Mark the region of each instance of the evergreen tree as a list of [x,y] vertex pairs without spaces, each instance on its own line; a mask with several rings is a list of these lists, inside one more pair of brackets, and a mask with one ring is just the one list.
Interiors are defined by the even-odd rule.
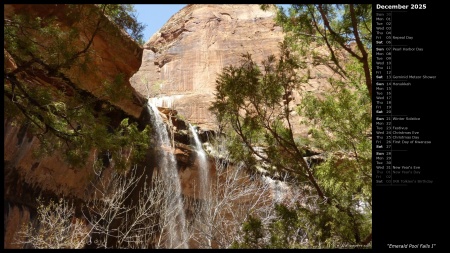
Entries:
[[145,43],[143,36],[143,31],[147,25],[141,23],[137,21],[136,12],[133,4],[99,4],[98,6],[102,9],[105,5],[105,15],[111,17],[112,21],[127,32],[133,39],[141,45]]
[[[280,204],[275,207],[279,217],[268,226],[260,226],[255,217],[251,217],[243,224],[244,241],[235,243],[234,247],[280,248],[347,247],[369,243],[371,239],[371,181],[371,118],[370,45],[370,6],[363,5],[294,5],[289,17],[282,13],[278,14],[278,22],[290,33],[282,44],[279,60],[272,55],[259,65],[252,61],[250,54],[244,55],[241,65],[226,67],[217,79],[215,101],[210,109],[217,117],[222,129],[232,137],[229,149],[235,160],[245,161],[249,168],[263,168],[274,176],[288,174],[300,182],[296,187],[302,188],[309,199],[290,206]],[[299,76],[300,69],[307,69],[307,59],[315,59],[318,63],[327,65],[340,78],[328,78],[331,88],[322,98],[301,92],[301,83],[308,81],[309,75]],[[304,118],[303,124],[310,127],[309,138],[294,135],[293,118],[294,111]],[[315,164],[306,159],[313,148],[323,158],[323,162]],[[302,98],[299,107],[289,101],[293,90],[300,91]],[[328,48],[328,54],[317,54],[313,46]],[[351,41],[356,41],[356,45],[351,45]]]
[[[122,28],[133,31],[132,36],[140,39],[142,27],[129,12],[130,6],[114,5],[69,5],[65,7],[67,18],[73,25],[62,28],[56,16],[38,17],[25,14],[17,14],[9,18],[5,18],[4,29],[5,60],[4,75],[4,97],[5,117],[15,125],[22,127],[38,138],[41,146],[40,154],[51,154],[57,150],[61,151],[68,162],[74,167],[83,166],[93,148],[114,160],[118,168],[124,168],[143,155],[148,147],[149,129],[138,129],[136,122],[131,122],[132,118],[110,102],[132,96],[131,89],[124,84],[124,75],[120,74],[110,80],[105,80],[103,84],[95,84],[103,87],[105,91],[103,95],[95,96],[82,88],[75,78],[69,78],[72,71],[82,74],[96,71],[92,61],[95,55],[92,45],[95,37],[102,33],[108,33],[112,39],[118,33],[106,25],[108,14]],[[112,114],[122,115],[123,122],[112,122]]]
[[[342,60],[349,56],[356,59],[362,66],[365,84],[369,94],[369,98],[372,99],[371,63],[372,27],[372,4],[292,4],[290,9],[285,12],[282,7],[279,7],[276,18],[277,23],[282,26],[287,38],[291,45],[304,55],[311,54],[312,45],[319,47],[326,46],[328,54],[322,55],[318,53],[312,53],[316,64],[323,64],[331,68],[336,73],[345,78],[350,76],[342,65]],[[264,9],[268,9],[270,5],[267,4],[260,6]]]

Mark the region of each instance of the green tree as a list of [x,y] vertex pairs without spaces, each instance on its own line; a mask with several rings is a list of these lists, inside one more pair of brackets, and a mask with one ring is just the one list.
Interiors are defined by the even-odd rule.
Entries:
[[[294,89],[298,89],[301,82],[306,81],[298,77],[295,70],[299,68],[300,64],[288,47],[287,43],[281,43],[281,57],[278,62],[274,56],[269,56],[267,60],[262,62],[263,72],[251,58],[249,54],[243,55],[242,63],[239,67],[227,66],[217,79],[216,94],[216,99],[210,109],[217,117],[219,122],[225,127],[229,126],[235,131],[229,134],[237,134],[239,143],[232,143],[233,147],[228,149],[232,154],[234,159],[246,161],[250,165],[254,165],[260,160],[275,167],[267,167],[268,171],[277,168],[272,172],[281,171],[293,174],[310,182],[321,198],[325,198],[322,188],[318,185],[309,165],[303,158],[306,149],[293,134],[292,113],[294,109],[289,100]],[[260,152],[261,146],[265,152]],[[245,147],[240,144],[244,142]]]
[[[96,149],[115,161],[120,169],[126,164],[119,160],[124,152],[129,153],[127,165],[143,155],[148,146],[149,136],[149,127],[137,130],[137,122],[131,122],[132,118],[110,102],[127,96],[132,97],[131,91],[124,83],[124,77],[121,73],[111,80],[105,80],[102,85],[105,91],[103,95],[95,96],[86,90],[73,78],[68,78],[73,71],[83,75],[89,71],[94,71],[92,61],[95,55],[92,45],[95,37],[102,33],[116,34],[106,23],[105,15],[115,15],[117,21],[123,15],[127,15],[127,8],[114,5],[69,5],[65,7],[67,19],[73,26],[62,28],[56,16],[38,17],[31,15],[17,14],[4,20],[4,49],[5,53],[4,82],[4,95],[5,117],[14,124],[23,127],[38,138],[41,145],[40,154],[51,154],[56,150],[61,151],[68,162],[75,167],[84,165],[91,150]],[[122,26],[129,27],[129,23]],[[136,36],[140,33],[136,30]]]
[[[241,140],[230,144],[234,159],[246,161],[248,165],[255,167],[261,166],[260,162],[275,175],[282,173],[287,173],[293,176],[300,182],[305,182],[316,190],[309,193],[312,198],[307,203],[293,207],[277,206],[278,218],[268,227],[258,229],[266,231],[269,241],[258,240],[251,235],[263,233],[243,229],[252,239],[251,244],[236,244],[242,247],[253,247],[256,241],[261,241],[260,247],[279,248],[302,247],[336,247],[366,243],[371,233],[371,205],[372,199],[371,178],[371,144],[370,133],[371,127],[370,100],[367,96],[360,65],[354,61],[345,66],[351,77],[350,81],[330,80],[332,88],[322,99],[310,94],[305,95],[296,111],[304,117],[304,124],[310,126],[310,138],[302,138],[294,136],[288,116],[292,110],[283,100],[284,88],[276,95],[276,91],[266,95],[261,95],[269,89],[265,80],[271,80],[270,75],[278,76],[270,82],[276,84],[273,80],[282,80],[283,74],[276,72],[277,75],[270,71],[262,73],[255,64],[249,70],[247,61],[237,68],[229,67],[219,78],[217,96],[223,98],[214,103],[213,110],[221,121],[231,126],[235,135]],[[316,150],[325,161],[315,165],[306,160],[307,150],[312,147]],[[279,65],[287,60],[280,60],[273,69],[282,70]],[[300,235],[293,233],[301,230]],[[241,96],[240,101],[234,100]]]
[[306,238],[306,233],[303,232],[303,227],[298,216],[297,210],[294,208],[291,209],[281,204],[275,204],[275,210],[276,216],[268,226],[263,225],[259,218],[251,216],[244,222],[242,226],[243,238],[242,242],[235,241],[233,245],[230,246],[233,248],[298,248],[305,247],[302,243]]
[[106,6],[105,10],[105,14],[111,18],[113,22],[117,24],[120,28],[124,29],[129,35],[141,45],[145,43],[143,36],[143,31],[147,25],[141,23],[137,21],[136,12],[133,4],[100,4],[98,5],[101,9],[104,6]]
[[[329,66],[336,73],[340,75],[344,78],[348,78],[349,74],[342,65],[342,61],[347,55],[356,59],[362,66],[365,79],[365,84],[368,91],[370,99],[372,99],[371,62],[372,28],[372,4],[293,4],[286,12],[279,6],[276,18],[276,22],[282,26],[287,35],[287,39],[291,44],[295,44],[297,49],[304,55],[310,53],[312,45],[319,47],[326,46],[328,54],[322,55],[315,52],[313,56],[316,64],[320,63]],[[263,9],[267,9],[271,6],[266,4],[261,6]]]
[[[292,32],[281,46],[280,56],[278,60],[272,55],[258,66],[249,55],[244,55],[241,65],[226,67],[216,81],[216,100],[210,108],[227,134],[237,137],[229,149],[234,159],[240,161],[245,161],[249,168],[263,168],[275,176],[286,173],[295,178],[305,193],[309,195],[309,200],[294,206],[277,206],[278,220],[274,220],[272,224],[264,227],[250,226],[255,231],[243,230],[246,235],[254,238],[248,240],[252,245],[237,243],[241,247],[253,247],[256,241],[259,247],[280,248],[303,247],[341,247],[345,245],[368,244],[371,239],[371,100],[366,90],[371,88],[367,81],[366,68],[372,66],[366,60],[371,58],[369,40],[364,41],[363,46],[367,56],[354,55],[341,46],[347,46],[352,50],[356,49],[346,44],[356,37],[349,28],[354,37],[345,37],[338,27],[354,27],[351,13],[362,13],[367,15],[365,6],[332,6],[302,5],[291,11],[292,20],[307,20],[312,30],[305,36],[309,39],[302,39],[303,31],[299,31],[285,19],[279,19],[282,25],[291,26]],[[339,78],[329,79],[331,89],[320,98],[301,92],[301,84],[309,79],[308,73],[300,77],[301,69],[306,69],[311,58],[327,65],[335,73],[339,73]],[[304,117],[302,124],[311,128],[309,138],[294,135],[294,116],[295,112]],[[311,154],[311,148],[321,155],[323,162],[316,164],[305,158]],[[293,90],[300,91],[302,99],[298,107],[291,102]],[[312,46],[324,46],[329,50],[327,54],[318,55]],[[329,26],[340,32],[341,36],[331,35]],[[334,20],[332,25],[326,25],[324,20]],[[315,20],[318,12],[323,21]],[[324,30],[320,30],[319,24],[324,24]],[[341,41],[340,37],[347,38],[346,42]],[[358,38],[365,38],[361,32]],[[362,17],[360,23],[366,22]]]

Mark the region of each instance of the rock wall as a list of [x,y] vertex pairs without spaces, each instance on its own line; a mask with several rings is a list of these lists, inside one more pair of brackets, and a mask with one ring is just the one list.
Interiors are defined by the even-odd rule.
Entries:
[[144,46],[142,65],[138,72],[131,78],[132,86],[144,97],[163,97],[160,106],[173,106],[183,117],[205,129],[214,129],[214,119],[208,110],[213,98],[217,74],[226,66],[237,63],[242,53],[250,52],[258,62],[271,54],[276,54],[278,50],[278,43],[282,41],[283,37],[282,29],[274,23],[273,18],[276,13],[268,11],[262,11],[258,5],[204,4],[188,5],[170,18],[168,22],[156,33],[149,40]]
[[23,223],[27,224],[30,220],[30,213],[29,208],[23,205],[19,205],[11,204],[6,201],[4,203],[4,248],[14,249],[17,248],[21,248],[20,245],[15,243],[14,238],[14,233],[20,228]]
[[[225,66],[238,64],[241,54],[250,52],[256,62],[260,62],[269,55],[278,53],[278,43],[283,40],[282,29],[273,22],[274,12],[261,10],[259,5],[211,5],[188,5],[177,13],[141,48],[127,36],[112,40],[105,34],[99,34],[92,43],[98,57],[94,59],[92,71],[84,75],[74,72],[69,74],[81,87],[99,96],[98,84],[113,77],[118,73],[125,73],[126,85],[130,85],[136,92],[136,99],[114,102],[125,114],[140,118],[141,123],[148,123],[148,116],[142,98],[159,97],[156,101],[160,107],[168,107],[176,110],[179,116],[170,124],[176,128],[174,134],[177,142],[175,153],[177,159],[183,194],[188,197],[194,198],[199,195],[195,184],[200,180],[195,152],[190,147],[187,124],[181,118],[198,125],[204,130],[215,129],[215,120],[208,110],[214,98],[215,82],[217,75]],[[29,220],[30,212],[38,194],[45,192],[50,196],[68,196],[72,198],[83,199],[94,175],[89,167],[95,157],[92,153],[86,169],[70,168],[64,163],[59,155],[38,159],[33,156],[33,150],[40,148],[36,138],[28,134],[26,127],[14,126],[4,118],[4,189],[5,211],[5,248],[13,248],[11,236],[20,222]],[[8,18],[15,13],[26,13],[30,15],[45,17],[56,15],[64,27],[71,23],[64,19],[67,5],[5,5],[4,17]],[[319,75],[321,69],[316,69],[310,73],[314,77],[305,88],[306,91],[318,92],[323,89],[326,75]],[[5,66],[14,68],[14,61],[5,50]],[[213,161],[210,160],[212,178],[215,172]],[[151,171],[156,163],[148,162],[148,167]]]
[[[5,176],[8,169],[16,169],[22,181],[32,186],[51,191],[57,194],[71,195],[81,197],[85,186],[83,182],[87,181],[89,175],[82,172],[87,170],[71,168],[66,165],[58,154],[38,160],[33,155],[33,150],[37,149],[39,145],[38,140],[32,136],[27,136],[27,130],[25,126],[13,126],[4,118],[4,146]],[[110,34],[103,32],[94,37],[91,48],[96,54],[87,71],[81,74],[71,70],[67,74],[73,83],[90,92],[95,96],[100,96],[103,91],[99,87],[105,81],[110,81],[118,74],[122,72],[125,76],[125,85],[132,89],[128,79],[137,71],[141,64],[142,48],[127,35],[106,18],[102,17],[105,32],[109,30]],[[43,19],[56,17],[63,30],[73,25],[73,21],[69,17],[68,12],[79,12],[88,11],[93,5],[84,5],[70,6],[62,4],[47,4],[31,5],[11,4],[5,5],[4,15],[7,20],[16,14],[25,14],[32,18],[39,17]],[[141,115],[143,108],[136,99],[113,102],[118,108],[116,117],[133,116],[137,118]],[[5,67],[15,68],[14,60],[5,49]],[[45,77],[40,76],[36,77],[30,76],[29,78],[38,85],[45,81]],[[5,185],[5,195],[16,192],[16,189],[9,189],[10,185]],[[74,45],[79,45],[84,38],[80,35],[80,41],[73,41]],[[93,153],[89,161],[93,161]]]
[[[101,85],[106,81],[111,81],[114,77],[120,73],[124,74],[125,85],[131,89],[130,77],[140,68],[143,49],[127,35],[105,17],[102,17],[102,29],[109,32],[100,32],[95,36],[91,47],[95,52],[95,56],[89,64],[88,71],[83,71],[82,69],[72,68],[67,74],[71,80],[82,88],[90,92],[96,96],[101,96],[104,91]],[[79,5],[71,6],[64,4],[6,4],[4,7],[4,16],[7,20],[15,14],[24,14],[31,17],[50,18],[57,18],[63,30],[74,25],[83,25],[83,22],[76,23],[68,17],[68,12],[88,12],[94,7],[91,5]],[[122,100],[113,103],[127,113],[138,118],[142,111],[142,106],[137,98],[133,100]],[[73,46],[78,46],[79,48],[86,43],[86,38],[82,33],[78,41],[73,41]],[[82,31],[87,27],[77,27]],[[93,31],[88,29],[88,34],[92,34]],[[49,38],[41,38],[44,40]]]
[[[15,248],[12,236],[19,227],[22,221],[29,221],[29,210],[35,209],[36,197],[41,196],[54,198],[65,197],[79,200],[84,198],[94,176],[91,168],[94,157],[94,152],[90,156],[85,168],[74,168],[67,165],[63,160],[60,154],[56,153],[51,156],[40,158],[35,157],[34,153],[39,147],[39,140],[27,132],[27,127],[14,125],[5,117],[4,122],[4,198],[5,206],[4,229],[4,248]],[[100,89],[104,81],[111,81],[118,73],[123,73],[125,78],[125,85],[132,90],[129,79],[140,67],[143,49],[127,35],[105,17],[101,17],[106,31],[116,31],[109,34],[105,32],[98,34],[94,39],[91,47],[95,52],[95,56],[85,72],[81,73],[75,70],[71,70],[65,73],[71,81],[95,96],[100,96],[104,91]],[[87,8],[93,8],[93,5],[78,5],[71,9],[65,4],[33,5],[8,4],[4,6],[4,16],[6,20],[17,14],[25,14],[32,18],[37,17],[45,18],[57,17],[62,29],[72,26],[73,22],[67,18],[69,11],[83,11]],[[134,99],[111,102],[117,107],[114,117],[118,118],[129,117],[139,118],[145,111],[136,96]],[[4,58],[5,68],[13,69],[17,67],[13,58],[5,49]],[[37,85],[45,85],[46,80],[45,76],[27,76]],[[73,45],[79,45],[84,42],[80,35],[80,41],[73,41]],[[52,38],[42,38],[43,40]]]
[[[158,106],[171,108],[177,110],[179,114],[188,121],[205,129],[215,130],[215,118],[208,110],[214,98],[216,79],[219,73],[227,66],[239,64],[242,54],[249,52],[257,64],[270,55],[279,55],[279,43],[285,38],[281,27],[274,22],[275,10],[264,11],[256,4],[196,4],[188,5],[172,16],[164,26],[150,38],[144,46],[142,64],[139,70],[131,79],[131,83],[138,93],[145,97],[158,97]],[[302,91],[318,93],[323,92],[328,84],[327,79],[332,73],[326,66],[319,66],[310,59],[307,70],[311,78],[301,91],[293,92],[297,104]],[[297,125],[296,132],[305,134],[305,130]]]

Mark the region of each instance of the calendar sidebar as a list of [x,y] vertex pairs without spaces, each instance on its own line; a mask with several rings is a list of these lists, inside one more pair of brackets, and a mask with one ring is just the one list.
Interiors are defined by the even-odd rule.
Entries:
[[439,189],[444,182],[443,172],[448,167],[444,153],[448,139],[445,132],[445,119],[450,115],[446,111],[446,95],[444,89],[448,82],[443,71],[443,62],[438,59],[447,59],[444,45],[439,46],[435,38],[442,36],[444,19],[439,10],[444,7],[436,4],[422,3],[390,3],[373,3],[373,52],[372,64],[373,95],[372,99],[373,161],[373,194],[374,198],[373,219],[373,249],[411,248],[436,249],[445,247],[441,240],[442,236],[437,228],[444,218],[442,214],[444,193]]

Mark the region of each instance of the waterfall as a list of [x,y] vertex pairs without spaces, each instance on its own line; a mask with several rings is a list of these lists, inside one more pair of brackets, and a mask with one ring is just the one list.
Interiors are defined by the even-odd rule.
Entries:
[[158,107],[171,108],[173,108],[176,103],[176,101],[184,96],[185,95],[172,95],[168,96],[162,96],[151,98],[148,100],[153,104]]
[[159,107],[172,108],[174,102],[174,98],[170,96],[163,96],[159,97],[152,98],[148,101],[151,101],[151,105],[152,104]]
[[187,243],[188,237],[186,227],[186,220],[183,206],[183,202],[181,198],[181,189],[176,160],[174,154],[174,147],[172,147],[168,132],[166,126],[161,118],[160,113],[153,101],[149,99],[148,106],[150,114],[153,115],[151,122],[157,136],[157,145],[161,147],[158,151],[158,163],[165,186],[164,190],[167,195],[166,204],[163,211],[164,212],[163,223],[164,229],[167,229],[168,235],[166,246],[168,248],[189,248]]
[[262,178],[265,183],[269,184],[271,189],[273,200],[278,203],[282,202],[285,198],[288,191],[289,190],[287,184],[279,180],[275,180],[267,176],[262,175],[264,176]]
[[[199,195],[199,199],[203,200],[202,204],[199,210],[200,211],[199,215],[200,219],[204,219],[210,217],[209,212],[211,202],[211,198],[208,198],[208,194],[213,190],[210,188],[209,177],[209,168],[206,154],[202,147],[202,144],[199,139],[196,129],[189,123],[189,130],[191,131],[194,141],[195,145],[194,147],[197,154],[198,168],[198,179]],[[208,234],[212,234],[212,228],[207,223],[201,222],[197,223],[200,231],[204,231]],[[211,249],[211,240],[210,236],[205,238],[205,242]]]
[[209,189],[209,168],[205,151],[203,149],[197,133],[194,127],[190,124],[189,123],[189,128],[192,133],[194,141],[195,141],[195,150],[197,154],[199,165],[199,186],[200,190],[199,192],[200,198],[205,198],[207,193]]

